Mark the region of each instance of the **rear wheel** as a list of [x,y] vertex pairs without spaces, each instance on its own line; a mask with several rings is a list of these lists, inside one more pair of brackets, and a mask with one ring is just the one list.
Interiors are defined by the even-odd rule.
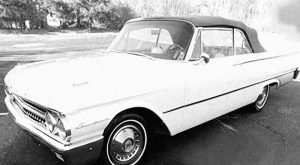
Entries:
[[257,100],[253,103],[254,109],[255,112],[259,112],[260,111],[264,108],[268,98],[270,90],[270,86],[268,85],[264,87],[258,97]]
[[118,165],[136,164],[139,163],[145,151],[148,141],[147,128],[147,124],[144,119],[140,116],[135,114],[127,114],[122,116],[115,119],[112,123],[109,130],[105,136],[107,137],[105,141],[105,151],[104,160],[105,164]]

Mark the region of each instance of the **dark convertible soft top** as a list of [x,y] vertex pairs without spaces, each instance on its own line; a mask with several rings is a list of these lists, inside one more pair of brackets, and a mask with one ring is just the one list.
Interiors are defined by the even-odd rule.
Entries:
[[256,30],[250,27],[239,21],[232,20],[223,18],[222,17],[208,16],[192,16],[190,17],[153,17],[131,20],[133,21],[137,21],[135,20],[142,21],[167,20],[182,21],[186,21],[192,23],[194,26],[199,27],[226,27],[237,28],[243,31],[248,39],[252,48],[255,53],[265,52],[265,50],[261,44],[258,39],[258,36]]

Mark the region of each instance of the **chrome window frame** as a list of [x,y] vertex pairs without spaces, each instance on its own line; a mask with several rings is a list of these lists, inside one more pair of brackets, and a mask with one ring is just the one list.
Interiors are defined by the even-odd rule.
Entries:
[[[232,41],[233,55],[230,56],[236,56],[235,45],[235,30],[236,30],[242,33],[242,34],[247,41],[249,45],[251,50],[250,49],[251,53],[249,54],[254,53],[254,52],[247,36],[241,29],[234,27],[197,27],[194,33],[194,35],[190,45],[189,52],[187,53],[190,53],[186,55],[186,59],[184,61],[188,62],[192,62],[190,60],[192,56],[192,54],[195,48],[197,41],[197,40],[200,36],[201,42],[200,54],[204,53],[203,52],[203,45],[202,47],[203,39],[202,32],[206,30],[228,30],[232,32]],[[223,57],[218,57],[221,58],[225,58]],[[202,58],[198,59],[201,60],[201,59]],[[197,59],[196,61],[198,61]]]
[[[184,62],[188,62],[190,57],[191,57],[192,53],[194,49],[193,50],[194,46],[194,43],[197,36],[199,27],[196,27],[191,21],[179,19],[171,19],[173,20],[168,19],[164,19],[154,20],[156,19],[150,20],[145,20],[142,18],[136,18],[138,19],[133,19],[129,21],[128,20],[124,26],[129,23],[135,22],[150,21],[173,21],[184,22],[190,24],[193,28],[193,35],[189,43],[188,48],[185,55],[184,59],[179,61],[180,60],[171,60],[169,61]],[[108,50],[110,47],[109,45]]]
[[[195,27],[193,36],[191,41],[187,52],[184,60],[182,61],[187,62],[189,62],[191,58],[196,45],[197,41],[199,38],[200,36],[201,38],[201,31],[202,27],[198,28],[200,27],[197,28]],[[201,43],[202,43],[202,39],[200,38],[201,39]]]
[[[227,31],[231,31],[232,35],[232,48],[233,50],[232,49],[233,54],[228,57],[233,56],[235,56],[235,51],[234,53],[235,48],[234,45],[235,47],[234,34],[234,27],[204,27],[203,29],[202,27],[201,34],[202,34],[203,31],[208,30],[220,30]],[[201,53],[203,53],[203,35],[201,35],[201,49]],[[225,56],[223,57],[219,57],[217,58],[222,58],[227,57],[229,56]]]

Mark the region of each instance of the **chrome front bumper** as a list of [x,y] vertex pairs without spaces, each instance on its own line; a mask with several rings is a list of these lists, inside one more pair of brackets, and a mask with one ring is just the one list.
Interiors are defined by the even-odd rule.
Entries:
[[29,135],[36,139],[41,143],[49,147],[54,153],[61,155],[66,164],[85,164],[89,162],[97,159],[100,155],[102,147],[103,140],[103,136],[99,137],[101,138],[94,139],[88,142],[72,144],[73,143],[66,143],[64,144],[54,139],[48,135],[41,131],[40,131],[38,126],[32,121],[27,118],[23,113],[19,107],[15,106],[11,103],[10,98],[7,96],[5,99],[5,103],[10,113],[16,124],[24,130],[29,133]]

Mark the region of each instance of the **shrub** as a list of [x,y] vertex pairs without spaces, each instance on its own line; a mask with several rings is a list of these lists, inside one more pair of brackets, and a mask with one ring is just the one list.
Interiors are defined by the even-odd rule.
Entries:
[[106,28],[114,30],[121,30],[125,23],[129,20],[137,17],[136,13],[127,5],[120,3],[117,5],[111,5],[110,10],[103,15],[100,19],[100,20],[106,27]]

